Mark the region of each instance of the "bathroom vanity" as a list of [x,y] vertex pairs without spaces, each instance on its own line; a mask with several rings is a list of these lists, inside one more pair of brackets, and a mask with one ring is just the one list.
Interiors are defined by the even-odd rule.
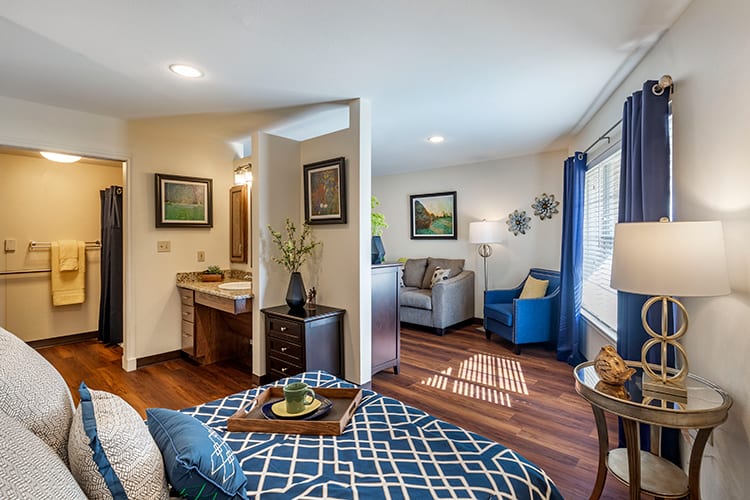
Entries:
[[181,327],[182,351],[191,359],[201,364],[207,364],[229,359],[236,359],[252,369],[252,295],[251,282],[230,278],[222,282],[202,282],[197,279],[189,279],[196,273],[178,273],[177,284],[181,302]]

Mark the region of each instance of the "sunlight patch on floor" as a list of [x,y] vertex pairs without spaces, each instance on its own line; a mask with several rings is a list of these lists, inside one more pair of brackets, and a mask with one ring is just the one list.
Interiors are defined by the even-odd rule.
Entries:
[[528,391],[521,366],[517,360],[491,354],[478,353],[462,361],[461,362],[454,376],[452,366],[420,382],[425,385],[473,398],[509,407],[511,406],[510,393],[528,395]]

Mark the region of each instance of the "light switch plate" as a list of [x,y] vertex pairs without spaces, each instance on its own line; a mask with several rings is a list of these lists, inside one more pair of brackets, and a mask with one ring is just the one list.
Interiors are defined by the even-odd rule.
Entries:
[[204,262],[205,260],[205,251],[203,250],[198,250],[197,253],[197,261],[200,262]]
[[157,244],[157,252],[170,252],[171,250],[171,242],[167,240],[168,241],[158,241]]
[[4,248],[5,252],[15,252],[16,250],[16,240],[14,239],[5,239],[4,242]]

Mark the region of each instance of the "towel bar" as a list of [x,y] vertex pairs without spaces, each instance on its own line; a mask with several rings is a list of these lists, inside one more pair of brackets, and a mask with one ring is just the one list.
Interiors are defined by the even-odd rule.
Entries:
[[[42,250],[51,248],[51,242],[30,241],[28,247],[30,251],[37,250]],[[101,243],[98,239],[94,241],[86,241],[86,249],[97,249],[101,248]]]

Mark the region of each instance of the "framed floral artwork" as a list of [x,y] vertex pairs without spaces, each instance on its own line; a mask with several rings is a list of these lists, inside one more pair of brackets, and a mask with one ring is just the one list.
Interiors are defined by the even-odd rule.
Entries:
[[310,225],[323,224],[342,224],[347,222],[346,207],[345,158],[340,157],[309,164],[303,165],[304,179],[304,201],[305,219]]

